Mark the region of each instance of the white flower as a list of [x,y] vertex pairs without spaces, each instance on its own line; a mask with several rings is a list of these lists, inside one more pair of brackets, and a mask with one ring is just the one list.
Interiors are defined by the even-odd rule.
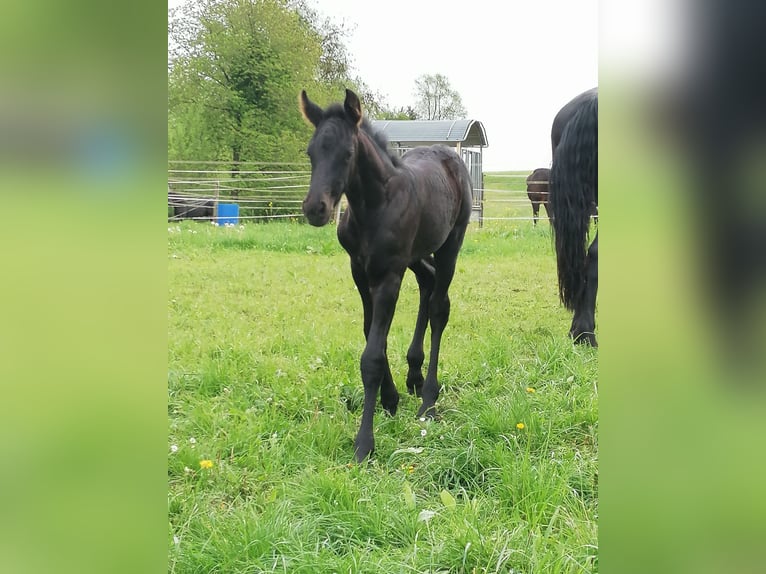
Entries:
[[425,417],[421,417],[419,418],[420,422],[425,422],[426,420],[426,418]]
[[187,474],[189,474],[193,472],[193,470],[192,469],[188,467],[184,467],[184,472]]
[[178,450],[178,446],[174,444],[173,443],[170,447],[171,454],[172,453],[176,453]]
[[180,543],[180,537],[179,537],[176,535],[173,536],[173,541],[176,546],[178,546]]
[[421,429],[420,433],[421,435],[421,437],[425,437],[427,434],[427,430],[425,429]]
[[190,443],[192,444],[196,444],[196,439],[194,437],[190,437],[189,440]]

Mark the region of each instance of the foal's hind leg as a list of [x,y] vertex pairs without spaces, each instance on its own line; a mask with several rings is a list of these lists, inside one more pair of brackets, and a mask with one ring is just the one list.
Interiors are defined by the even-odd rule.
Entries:
[[582,295],[578,300],[570,330],[570,335],[576,343],[582,343],[589,344],[594,347],[598,347],[595,335],[595,311],[598,282],[598,233],[588,250],[586,264],[586,281]]
[[423,402],[416,416],[435,416],[435,404],[440,392],[440,387],[437,377],[437,371],[442,334],[448,322],[450,313],[450,300],[448,294],[448,290],[454,275],[457,257],[464,237],[465,229],[454,229],[447,240],[434,255],[435,263],[435,279],[433,291],[429,303],[429,312],[431,328],[431,345],[428,371],[423,386],[422,396]]
[[422,395],[422,389],[424,380],[422,372],[422,365],[424,361],[423,341],[429,318],[429,302],[433,290],[435,273],[433,257],[429,257],[410,265],[410,269],[415,273],[419,286],[420,300],[416,324],[411,344],[407,352],[408,372],[406,381],[408,392],[419,397]]

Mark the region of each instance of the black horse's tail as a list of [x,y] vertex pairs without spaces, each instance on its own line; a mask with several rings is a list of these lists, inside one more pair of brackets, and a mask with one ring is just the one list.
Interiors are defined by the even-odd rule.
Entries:
[[586,276],[587,241],[591,215],[595,213],[595,207],[598,203],[597,181],[598,177],[598,110],[597,97],[583,103],[566,125],[561,140],[554,153],[549,186],[553,233],[557,259],[559,294],[561,300],[567,309],[574,310],[577,300],[582,294]]

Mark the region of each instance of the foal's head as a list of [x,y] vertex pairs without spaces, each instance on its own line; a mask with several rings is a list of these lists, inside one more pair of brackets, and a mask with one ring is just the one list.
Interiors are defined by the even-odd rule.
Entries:
[[303,116],[316,128],[307,148],[311,163],[311,177],[309,191],[303,202],[303,211],[311,225],[322,226],[329,222],[333,211],[348,185],[356,155],[358,130],[362,122],[362,114],[360,101],[355,93],[347,89],[343,107],[336,103],[324,110],[308,99],[305,90],[300,94],[300,108]]

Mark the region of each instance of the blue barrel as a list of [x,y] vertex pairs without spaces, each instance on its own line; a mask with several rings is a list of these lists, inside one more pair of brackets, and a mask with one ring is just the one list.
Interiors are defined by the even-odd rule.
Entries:
[[238,224],[239,218],[239,208],[238,204],[229,204],[219,203],[218,206],[217,220],[217,225],[222,226],[229,224],[235,225]]

